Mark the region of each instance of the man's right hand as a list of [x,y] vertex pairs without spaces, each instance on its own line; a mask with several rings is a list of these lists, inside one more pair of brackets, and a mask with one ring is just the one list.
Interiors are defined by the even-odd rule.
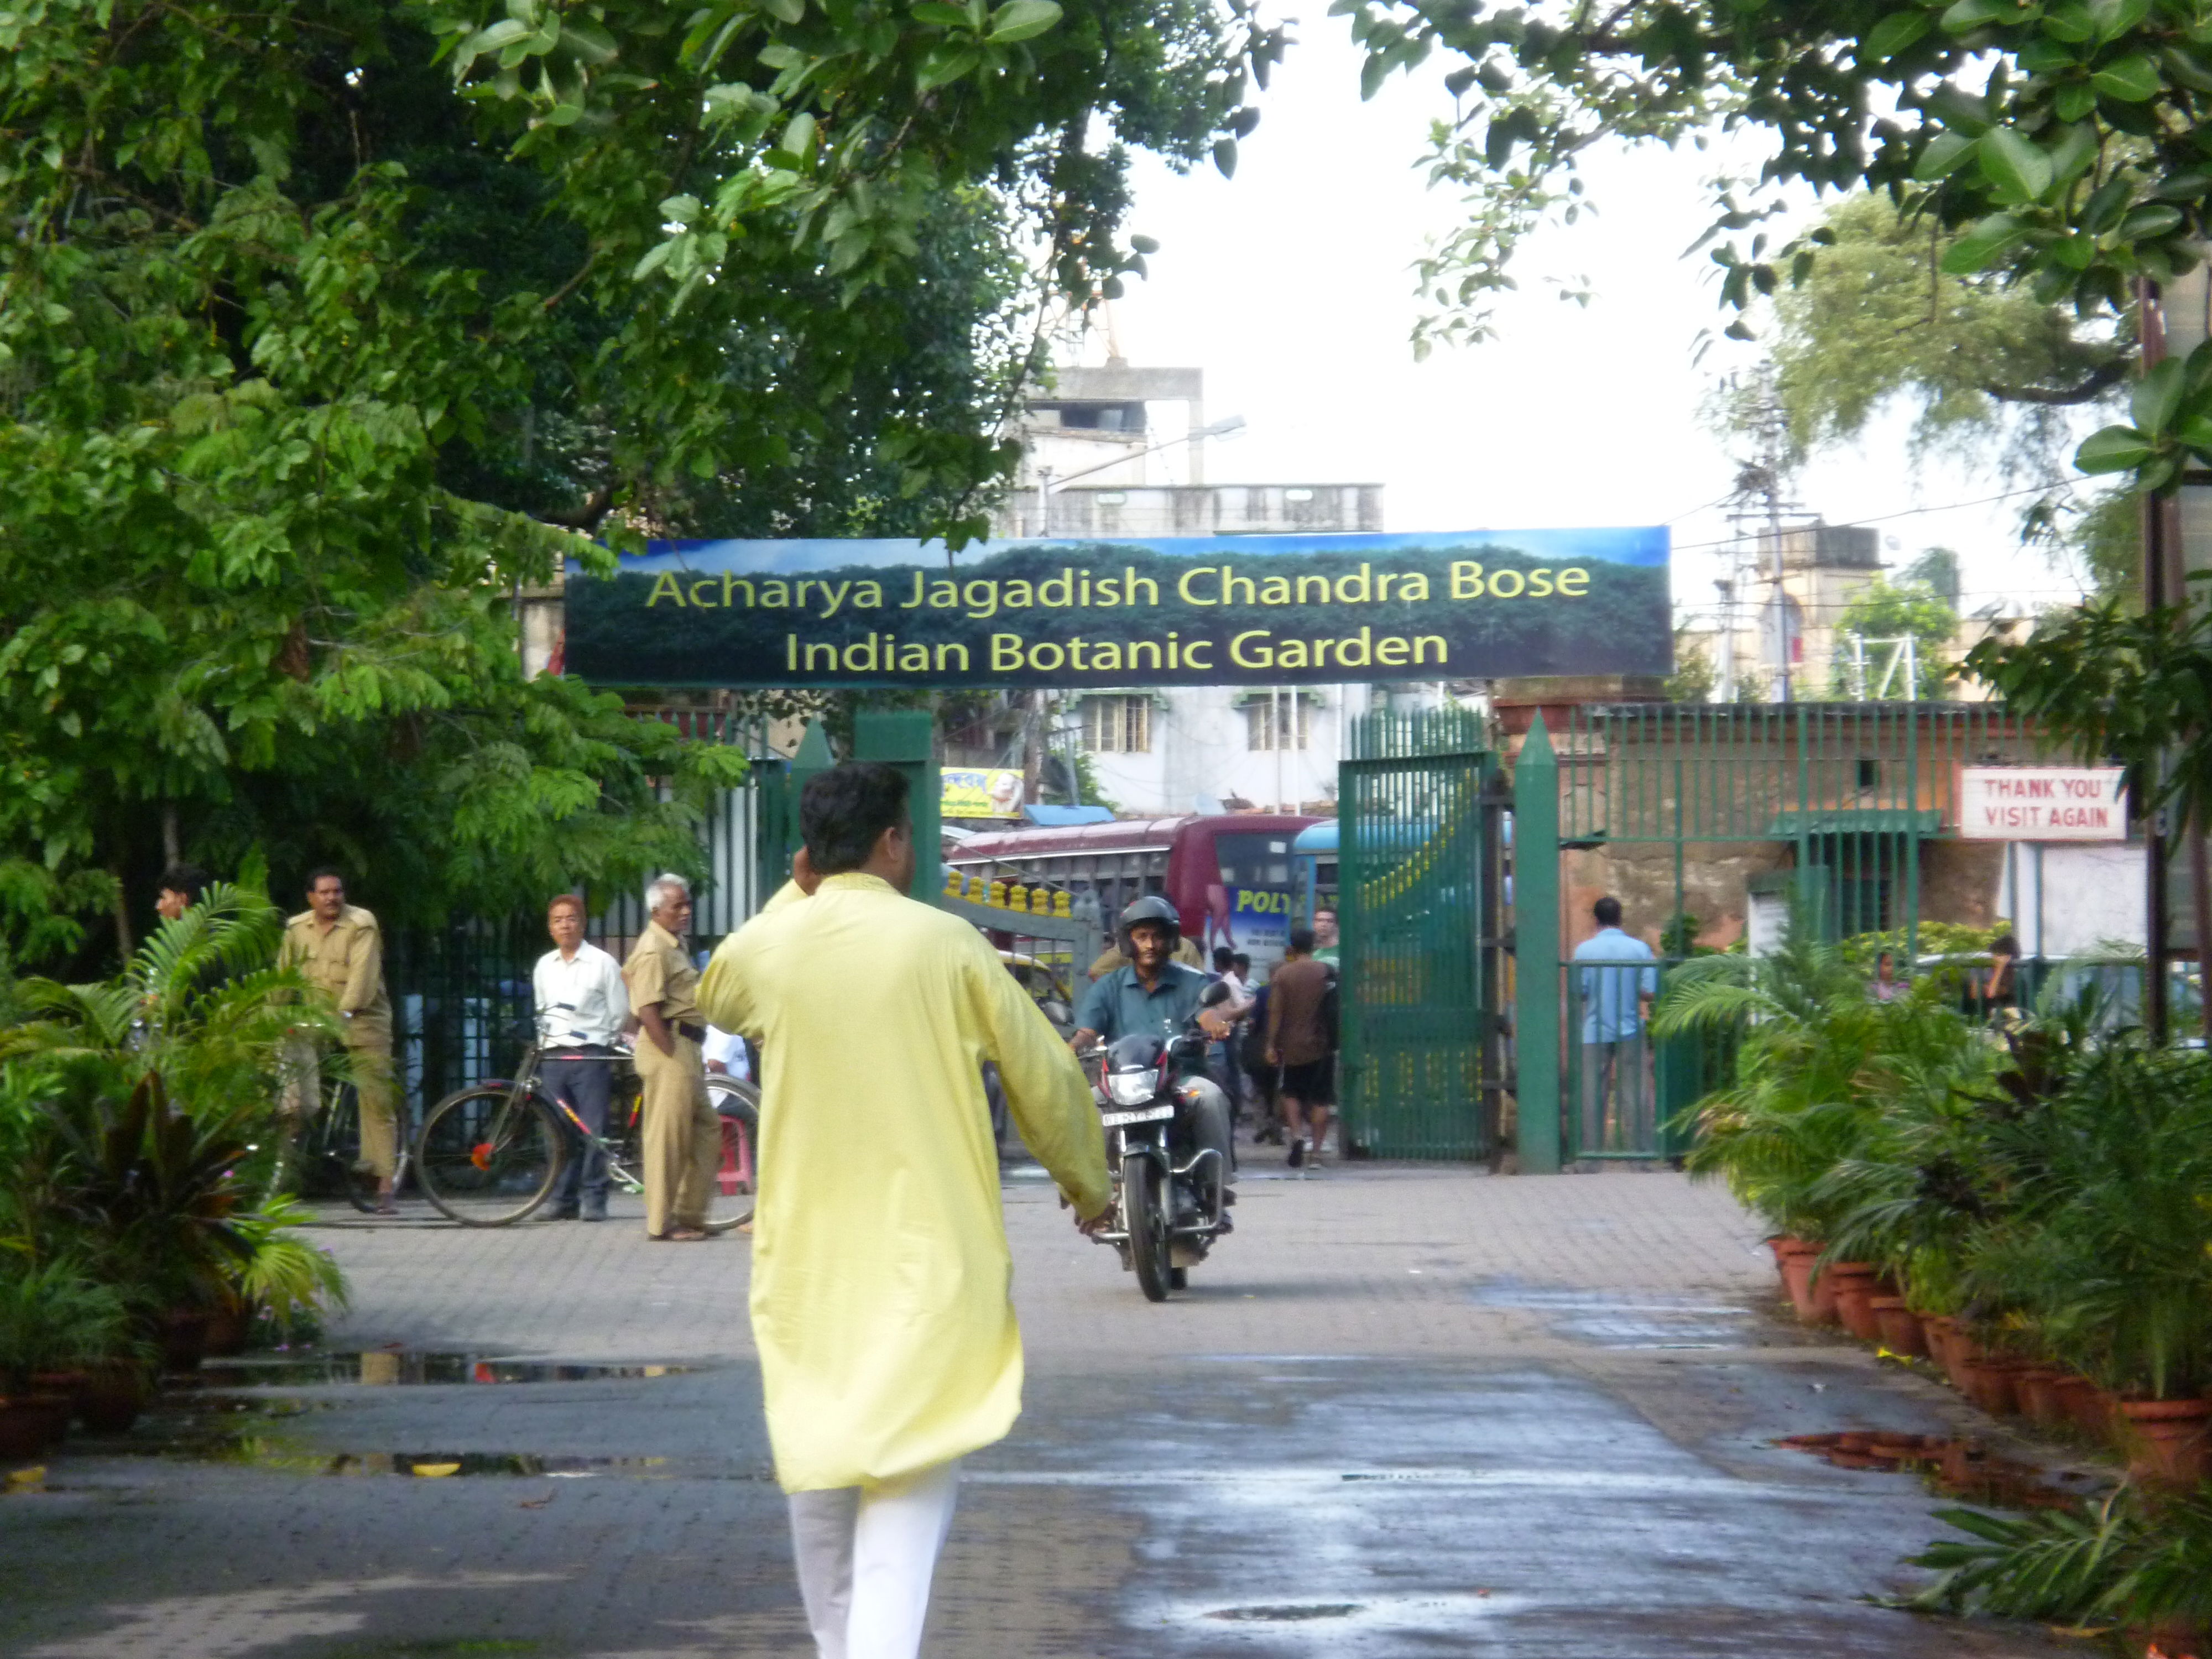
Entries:
[[1076,1220],[1077,1228],[1086,1238],[1095,1238],[1103,1231],[1109,1231],[1115,1218],[1115,1206],[1109,1200],[1097,1214],[1086,1220],[1079,1216]]

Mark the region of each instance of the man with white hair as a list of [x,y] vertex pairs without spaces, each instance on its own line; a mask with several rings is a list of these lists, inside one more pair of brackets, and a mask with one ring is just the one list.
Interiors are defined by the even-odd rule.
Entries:
[[699,975],[686,949],[692,907],[689,884],[681,875],[661,874],[647,884],[645,896],[651,920],[635,944],[623,969],[630,1007],[640,1025],[635,1060],[642,1085],[642,1158],[648,1237],[658,1241],[695,1242],[705,1239],[708,1199],[720,1154],[720,1122],[707,1097],[702,1049],[707,1031],[696,1000]]

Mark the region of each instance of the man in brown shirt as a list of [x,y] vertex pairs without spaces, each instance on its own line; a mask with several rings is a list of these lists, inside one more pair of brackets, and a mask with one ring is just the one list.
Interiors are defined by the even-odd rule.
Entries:
[[[382,977],[380,931],[373,913],[346,903],[343,877],[333,868],[313,871],[307,884],[308,910],[289,919],[278,955],[279,968],[296,968],[332,1002],[343,1024],[343,1044],[347,1050],[359,1106],[362,1160],[378,1177],[379,1213],[397,1213],[392,1195],[397,1157],[397,1112],[392,1061],[392,1010]],[[303,1056],[301,1085],[308,1094],[303,1109],[318,1109],[320,1089],[309,1056]]]
[[700,975],[685,951],[692,908],[689,884],[679,876],[665,873],[648,885],[646,896],[652,919],[635,944],[623,969],[630,1007],[640,1024],[635,1054],[642,1088],[642,1160],[648,1236],[656,1240],[692,1242],[704,1239],[710,1186],[721,1158],[720,1123],[708,1098],[702,1050],[707,1027],[695,999]]
[[1314,957],[1315,933],[1310,927],[1295,927],[1290,932],[1287,953],[1268,977],[1267,1063],[1280,1067],[1279,1099],[1290,1139],[1289,1163],[1292,1168],[1303,1167],[1310,1153],[1317,1158],[1325,1139],[1330,1109],[1334,1103],[1334,1057],[1324,1006],[1333,980],[1329,967]]

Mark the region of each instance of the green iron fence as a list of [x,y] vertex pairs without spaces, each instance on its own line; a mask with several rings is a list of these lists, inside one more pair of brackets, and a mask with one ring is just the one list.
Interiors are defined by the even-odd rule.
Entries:
[[[1641,1023],[1591,1015],[1615,986],[1572,959],[1575,945],[1597,930],[1590,908],[1604,895],[1620,899],[1628,933],[1660,936],[1659,987],[1680,963],[1741,934],[1758,951],[1778,937],[1795,907],[1832,938],[1881,933],[1893,938],[1901,974],[1922,954],[1924,922],[1980,915],[1998,884],[2002,848],[1957,837],[1959,774],[1963,766],[2026,763],[2039,758],[2034,735],[1999,704],[1803,703],[1786,705],[1633,704],[1572,708],[1546,739],[1557,836],[1529,836],[1522,850],[1521,970],[1535,976],[1521,1001],[1522,1139],[1555,1096],[1564,1158],[1647,1159],[1680,1154],[1684,1136],[1666,1126],[1729,1073],[1731,1045],[1711,1037],[1626,1042],[1620,1033]],[[1529,1042],[1558,1041],[1557,1084],[1531,1090],[1531,1077]],[[1555,906],[1557,934],[1549,951],[1530,951],[1529,904]],[[1555,983],[1553,1014],[1544,1018],[1538,983]],[[1548,876],[1534,868],[1555,839],[1557,862]],[[1523,820],[1533,804],[1519,790]]]
[[1502,870],[1498,835],[1504,802],[1497,787],[1497,761],[1471,711],[1449,710],[1370,716],[1353,731],[1352,755],[1340,767],[1340,1061],[1346,1145],[1375,1157],[1440,1159],[1485,1158],[1496,1146],[1500,1094]]

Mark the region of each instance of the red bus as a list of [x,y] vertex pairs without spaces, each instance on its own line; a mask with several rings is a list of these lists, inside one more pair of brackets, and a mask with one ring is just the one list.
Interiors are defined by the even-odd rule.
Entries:
[[1219,814],[980,834],[947,850],[945,860],[967,876],[1066,890],[1078,906],[1091,898],[1109,929],[1121,908],[1145,894],[1163,894],[1176,905],[1185,933],[1208,954],[1218,944],[1250,955],[1255,976],[1262,979],[1286,946],[1295,883],[1291,848],[1300,830],[1321,819],[1298,815]]

